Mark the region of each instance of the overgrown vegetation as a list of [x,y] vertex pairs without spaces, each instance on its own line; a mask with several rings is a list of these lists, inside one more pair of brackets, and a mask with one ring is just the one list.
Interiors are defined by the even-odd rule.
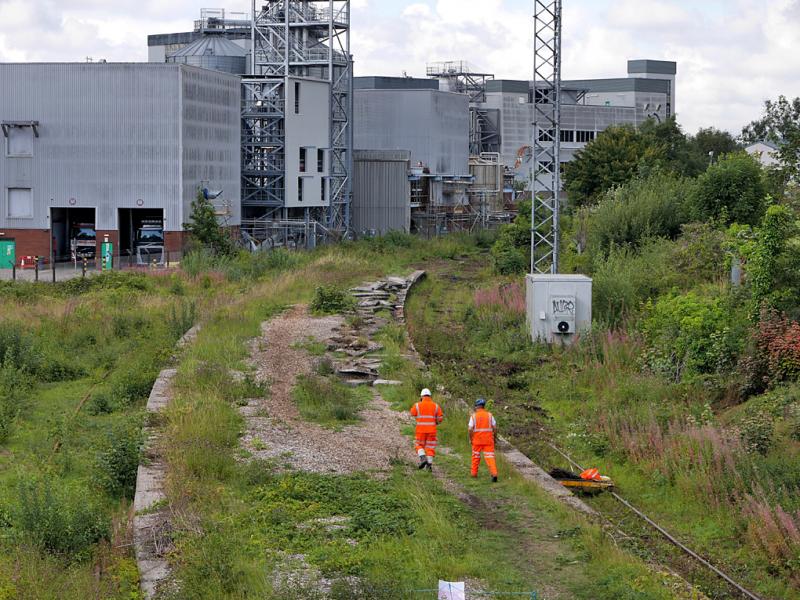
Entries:
[[[732,148],[708,165],[693,166],[684,150],[696,142],[674,128],[646,126],[638,132],[614,130],[601,134],[566,172],[571,205],[562,224],[562,272],[583,272],[594,277],[594,325],[570,350],[529,346],[521,304],[509,300],[522,293],[506,275],[524,271],[529,260],[529,206],[500,236],[492,251],[495,274],[475,273],[470,284],[482,288],[473,293],[465,284],[445,285],[446,279],[431,283],[425,302],[450,308],[445,314],[420,306],[412,317],[416,347],[428,350],[440,373],[461,395],[493,395],[511,436],[546,466],[568,466],[541,441],[542,434],[615,477],[623,493],[708,556],[737,573],[765,597],[800,596],[797,568],[800,474],[797,414],[800,410],[800,321],[800,220],[794,184]],[[608,152],[621,144],[628,159],[616,165]],[[670,556],[669,551],[650,542],[638,550]],[[710,580],[707,592],[721,594],[724,587]],[[766,117],[775,128],[776,113]],[[606,167],[602,179],[594,170]]]
[[330,376],[316,375],[300,377],[292,393],[295,402],[303,418],[325,425],[336,425],[352,423],[358,420],[358,412],[368,401],[371,395],[368,388],[358,387],[350,387]]

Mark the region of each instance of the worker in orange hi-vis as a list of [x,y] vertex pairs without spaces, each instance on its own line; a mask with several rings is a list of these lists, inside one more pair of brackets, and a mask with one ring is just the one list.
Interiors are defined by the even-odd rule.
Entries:
[[495,458],[495,437],[497,426],[496,421],[492,414],[485,409],[486,400],[479,397],[475,403],[476,410],[470,418],[468,426],[470,440],[472,448],[471,477],[477,477],[482,453],[491,474],[492,482],[498,482],[498,475]]
[[415,443],[415,449],[419,458],[419,469],[427,468],[432,471],[432,464],[437,444],[437,426],[443,421],[443,412],[440,406],[431,400],[431,391],[426,388],[421,391],[420,400],[411,407],[410,414],[416,418]]

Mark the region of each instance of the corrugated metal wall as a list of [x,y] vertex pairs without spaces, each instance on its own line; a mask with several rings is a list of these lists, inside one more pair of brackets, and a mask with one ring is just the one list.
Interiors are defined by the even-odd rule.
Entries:
[[447,176],[468,176],[469,140],[470,116],[467,95],[429,90],[385,90],[373,89],[354,91],[354,143],[356,148],[411,151],[411,159],[414,164],[421,162],[430,168],[432,174]]
[[191,204],[201,183],[207,183],[210,190],[223,190],[223,194],[215,203],[219,209],[223,202],[230,208],[227,224],[235,226],[241,223],[241,111],[240,107],[241,85],[239,77],[219,72],[185,66],[181,69],[182,111],[182,155],[183,221],[187,221],[191,213]]
[[[26,158],[10,158],[0,151],[0,228],[48,229],[50,207],[95,208],[97,230],[118,230],[118,208],[163,208],[167,230],[179,231],[186,216],[182,199],[190,182],[182,168],[182,136],[186,148],[191,148],[189,130],[193,115],[183,113],[181,73],[206,73],[201,70],[183,66],[160,64],[50,63],[0,64],[0,121],[39,121],[39,137],[34,140],[33,156]],[[238,77],[212,72],[212,81],[202,77],[196,82],[200,103],[221,107],[212,115],[221,119],[202,135],[202,154],[195,159],[200,162],[224,163],[226,172],[239,173],[239,122],[229,117],[234,111],[238,114]],[[5,204],[7,187],[31,187],[33,197],[33,214],[31,218],[8,219]],[[230,190],[239,201],[239,175],[230,178]],[[198,90],[205,85],[212,86],[206,96]],[[194,103],[190,100],[184,103],[189,111]]]
[[359,235],[366,231],[374,230],[381,235],[393,230],[408,232],[410,228],[410,183],[408,177],[411,154],[407,151],[356,150],[354,154],[354,166],[353,197],[351,205],[351,216],[353,229]]

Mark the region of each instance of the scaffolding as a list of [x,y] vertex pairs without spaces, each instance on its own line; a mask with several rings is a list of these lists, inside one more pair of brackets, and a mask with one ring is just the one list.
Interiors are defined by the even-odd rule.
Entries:
[[[269,222],[295,223],[305,232],[309,222],[319,223],[324,231],[338,237],[348,236],[350,228],[350,204],[352,192],[352,58],[350,52],[350,0],[305,1],[289,0],[253,0],[251,27],[252,56],[250,73],[243,77],[242,110],[242,205],[250,218],[242,220],[255,233],[270,230]],[[288,209],[286,205],[286,89],[288,77],[304,77],[329,82],[330,88],[329,173],[324,193],[326,206],[314,208]]]
[[470,103],[485,103],[486,81],[495,79],[493,74],[477,72],[467,61],[445,61],[445,62],[428,63],[426,71],[428,77],[435,78],[444,83],[445,89],[442,91],[449,91],[468,95]]
[[534,46],[533,135],[531,156],[533,160],[531,246],[531,274],[557,273],[559,256],[560,162],[561,53],[562,0],[534,0]]

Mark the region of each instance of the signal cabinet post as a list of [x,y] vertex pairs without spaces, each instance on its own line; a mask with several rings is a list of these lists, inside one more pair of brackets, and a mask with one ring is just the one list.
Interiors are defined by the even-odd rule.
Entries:
[[547,343],[570,344],[576,339],[576,335],[591,328],[592,310],[592,279],[582,275],[548,275],[527,275],[526,280],[526,302],[527,320],[532,340]]

